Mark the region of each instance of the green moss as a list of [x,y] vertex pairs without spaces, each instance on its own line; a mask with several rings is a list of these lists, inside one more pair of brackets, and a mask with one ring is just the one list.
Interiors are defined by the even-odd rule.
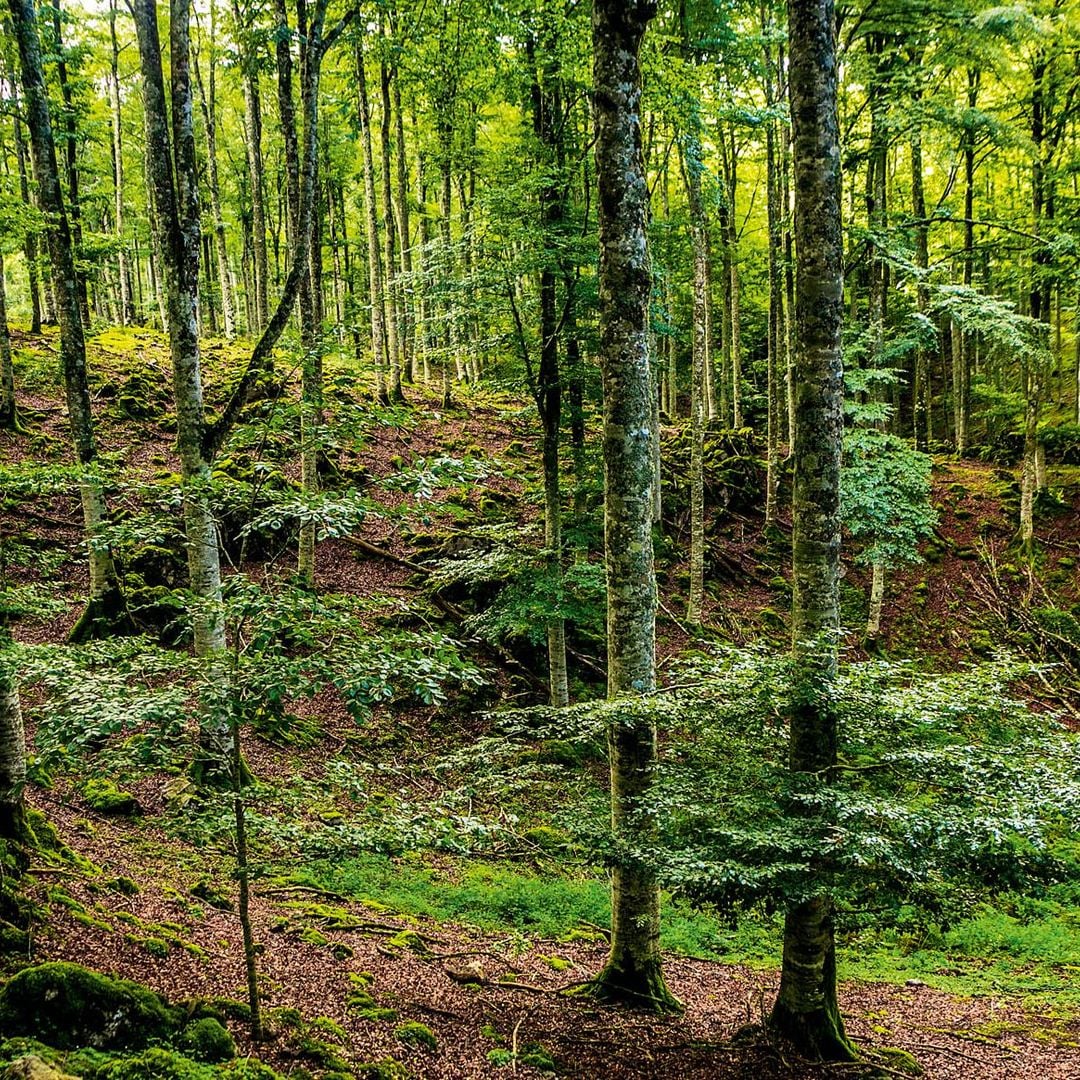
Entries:
[[409,1074],[405,1066],[394,1059],[388,1057],[376,1062],[360,1064],[355,1071],[357,1076],[362,1077],[366,1080],[408,1080]]
[[174,1051],[161,1048],[151,1048],[138,1055],[114,1060],[95,1072],[94,1080],[180,1080],[217,1080],[217,1071],[210,1066],[196,1062]]
[[530,1066],[544,1072],[549,1072],[553,1073],[557,1071],[557,1065],[555,1060],[549,1052],[539,1043],[527,1043],[519,1054],[517,1059],[520,1064]]
[[80,792],[88,807],[99,813],[118,816],[134,816],[141,813],[141,807],[133,795],[118,788],[113,781],[103,778],[90,778],[82,785]]
[[205,1017],[188,1024],[181,1035],[181,1044],[195,1060],[214,1063],[230,1060],[236,1056],[236,1046],[230,1033],[218,1020],[211,1017]]
[[153,956],[160,958],[164,958],[168,956],[171,950],[168,942],[161,938],[155,937],[143,937],[129,933],[125,938],[128,942],[140,946]]
[[138,1049],[156,1041],[168,1041],[179,1027],[179,1011],[170,1007],[161,997],[137,983],[113,979],[72,963],[47,963],[18,972],[0,991],[0,1034],[7,1036],[33,1036],[61,1049],[73,1049],[83,1046],[105,1049]]
[[190,891],[192,895],[218,910],[233,911],[233,902],[226,894],[216,888],[212,882],[207,879],[202,879],[194,885]]
[[416,1021],[408,1021],[395,1028],[394,1035],[400,1041],[408,1045],[420,1046],[432,1051],[437,1050],[437,1039],[431,1028],[424,1024]]

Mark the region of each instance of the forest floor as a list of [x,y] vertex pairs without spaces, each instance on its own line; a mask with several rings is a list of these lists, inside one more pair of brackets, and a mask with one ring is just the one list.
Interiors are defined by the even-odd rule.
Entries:
[[[732,1039],[766,1012],[777,988],[776,945],[760,946],[776,926],[727,932],[715,919],[676,903],[666,947],[670,987],[687,1007],[680,1017],[659,1020],[559,992],[585,982],[601,965],[605,949],[603,876],[582,866],[563,874],[540,843],[532,863],[511,852],[503,863],[403,852],[363,854],[345,865],[280,858],[255,883],[253,910],[263,994],[277,1038],[252,1048],[238,1023],[230,1025],[240,1045],[280,1069],[330,1073],[393,1057],[415,1077],[532,1076],[550,1072],[579,1077],[821,1077],[854,1075],[851,1067],[804,1066],[758,1038]],[[128,818],[96,812],[80,795],[80,765],[46,787],[30,786],[29,798],[87,864],[31,868],[30,889],[49,916],[34,931],[33,960],[65,959],[145,983],[171,997],[245,998],[239,920],[225,895],[233,888],[221,854],[177,822],[174,777],[154,773],[124,779],[142,812]],[[388,553],[380,557],[344,538],[319,545],[319,589],[407,601],[418,589],[413,564],[448,549],[473,523],[537,518],[536,423],[528,406],[509,397],[477,396],[446,412],[411,388],[414,410],[382,410],[357,439],[339,446],[335,465],[383,502],[385,516],[370,515],[353,536]],[[1018,953],[994,942],[991,956],[943,944],[874,968],[854,943],[841,956],[841,1007],[856,1042],[909,1050],[930,1078],[1080,1078],[1080,999],[1072,986],[1080,957]],[[1054,646],[1015,621],[1015,608],[1041,596],[1065,609],[1080,601],[1080,470],[1052,469],[1055,498],[1039,519],[1042,564],[1036,577],[1011,560],[1016,473],[985,463],[941,458],[935,465],[934,498],[941,521],[924,563],[899,572],[890,584],[882,651],[947,666],[984,657],[1019,639],[1042,656]],[[285,789],[295,777],[322,783],[331,758],[367,762],[401,805],[438,796],[435,760],[486,730],[482,709],[411,705],[379,709],[360,732],[333,694],[297,707],[317,718],[320,737],[309,746],[285,745],[246,733],[244,756],[259,781]],[[710,615],[729,640],[785,639],[789,598],[782,535],[769,538],[753,509],[725,497],[729,509],[710,523]],[[102,446],[122,459],[126,473],[147,482],[177,469],[164,399],[147,417],[120,405],[151,393],[139,370],[167,371],[167,358],[157,335],[107,331],[91,344]],[[77,616],[84,587],[77,499],[63,493],[0,508],[0,530],[69,556],[34,571],[67,606],[56,618],[18,627],[26,642],[61,642]],[[16,337],[30,437],[0,436],[0,461],[68,459],[62,399],[49,368],[54,339]],[[660,669],[691,642],[678,617],[687,524],[674,487],[667,522],[670,557],[661,560]],[[437,487],[422,504],[375,481],[444,454],[500,466],[478,484]],[[482,662],[500,700],[536,699],[536,679],[522,673],[534,656],[520,649],[511,657],[491,651]],[[249,557],[240,569],[271,582],[291,574],[292,550],[284,544]],[[1078,716],[1067,678],[1028,687],[1033,702]],[[865,574],[851,565],[844,581],[845,622],[854,626],[865,616]],[[284,438],[274,462],[287,481],[299,473],[294,447]],[[299,811],[299,828],[333,825],[325,805]],[[434,1046],[409,1043],[410,1020],[431,1029]],[[208,351],[212,379],[229,358],[223,344]],[[41,717],[33,692],[25,703],[30,737]],[[589,641],[579,641],[579,673],[589,679]],[[860,637],[852,633],[849,651],[861,655]]]

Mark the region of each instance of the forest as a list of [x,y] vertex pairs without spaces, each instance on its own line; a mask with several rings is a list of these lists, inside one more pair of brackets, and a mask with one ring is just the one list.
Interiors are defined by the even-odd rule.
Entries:
[[1080,1069],[1080,3],[1068,0],[244,0],[6,0],[0,44],[0,1078],[15,1080],[394,1080],[483,1077],[1077,1080]]

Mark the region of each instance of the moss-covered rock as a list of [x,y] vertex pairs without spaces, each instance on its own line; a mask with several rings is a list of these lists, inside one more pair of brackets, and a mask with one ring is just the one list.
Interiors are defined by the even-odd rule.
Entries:
[[136,983],[111,978],[71,963],[56,962],[24,969],[6,983],[0,993],[0,1034],[6,1037],[31,1036],[64,1051],[86,1046],[101,1049],[140,1049],[156,1042],[169,1041],[180,1027],[181,1011],[170,1007],[159,995]]
[[1,1075],[6,1080],[78,1080],[70,1074],[63,1071],[34,1054],[29,1054],[12,1061]]
[[99,813],[118,816],[134,816],[141,813],[141,808],[136,798],[131,794],[120,789],[113,781],[103,778],[90,778],[82,785],[81,794],[88,807]]
[[218,1063],[230,1060],[236,1056],[236,1046],[230,1033],[218,1020],[211,1017],[205,1017],[187,1024],[181,1036],[181,1045],[194,1060],[210,1063]]

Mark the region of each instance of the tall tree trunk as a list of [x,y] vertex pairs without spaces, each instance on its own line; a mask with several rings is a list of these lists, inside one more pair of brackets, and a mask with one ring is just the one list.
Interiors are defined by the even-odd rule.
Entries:
[[250,34],[238,0],[233,0],[233,11],[240,54],[241,81],[243,86],[245,151],[250,185],[254,299],[253,308],[254,322],[250,329],[256,334],[261,334],[267,324],[269,316],[268,286],[269,268],[266,237],[264,164],[262,150],[262,118],[257,59],[249,39]]
[[[543,249],[540,279],[540,360],[535,389],[537,409],[541,423],[545,518],[545,545],[549,553],[549,569],[554,579],[556,596],[562,593],[562,516],[559,461],[562,393],[558,346],[559,327],[556,306],[557,234],[563,223],[562,178],[557,176],[544,184],[539,194],[541,242]],[[554,61],[537,66],[535,44],[531,39],[527,45],[531,74],[531,107],[534,131],[542,153],[541,170],[550,176],[557,167],[561,154],[556,142],[562,109]],[[562,707],[569,703],[565,622],[560,618],[552,618],[547,625],[549,676],[549,699],[552,706]],[[548,42],[548,56],[553,51]]]
[[384,402],[389,401],[390,374],[385,342],[383,275],[378,229],[378,220],[371,135],[371,117],[366,78],[365,63],[361,44],[358,39],[355,53],[358,96],[358,117],[362,142],[365,221],[367,242],[371,315],[372,356],[375,374],[377,399]]
[[[794,705],[790,719],[790,766],[797,782],[812,789],[837,761],[837,720],[833,700],[839,636],[840,469],[843,422],[842,407],[841,327],[843,316],[843,244],[840,197],[840,165],[834,8],[832,0],[807,0],[790,8],[790,106],[793,127],[796,275],[796,416],[794,465],[793,610]],[[836,996],[835,943],[831,901],[824,890],[786,912],[780,990],[768,1023],[793,1043],[802,1056],[815,1060],[850,1060],[854,1056],[843,1029]]]
[[64,377],[68,414],[76,458],[85,471],[79,485],[89,552],[90,601],[71,634],[76,640],[131,627],[110,550],[98,538],[108,518],[102,485],[95,472],[97,454],[87,377],[85,341],[71,232],[63,203],[33,0],[9,0],[13,28],[18,42],[28,128],[38,184],[39,205],[48,218],[46,233],[60,322],[60,356]]
[[403,364],[408,370],[410,381],[418,381],[420,375],[417,364],[415,322],[409,296],[416,290],[412,278],[412,263],[408,165],[401,100],[401,74],[396,70],[392,83],[396,141],[396,184],[394,192],[394,209],[398,235],[403,282],[399,290],[402,318],[401,333]]
[[[654,473],[652,445],[658,434],[653,427],[648,342],[651,277],[647,248],[648,190],[642,156],[640,46],[654,6],[647,0],[594,0],[593,33],[597,180],[599,192],[599,339],[604,390],[605,540],[608,592],[608,695],[614,699],[651,691],[655,685],[655,634],[656,586],[651,535]],[[597,996],[660,1011],[678,1007],[663,981],[659,943],[660,897],[655,874],[646,866],[622,857],[612,868],[612,933],[609,959],[594,985]],[[630,716],[609,728],[613,830],[617,843],[626,839],[630,828],[639,843],[646,827],[635,811],[650,784],[657,753],[655,725],[648,718]]]
[[200,68],[195,57],[194,70],[199,91],[206,143],[207,184],[211,205],[214,246],[216,256],[223,325],[226,338],[232,340],[237,334],[234,285],[231,278],[225,226],[222,209],[217,152],[216,62],[215,49],[216,27],[216,3],[211,0],[209,16],[210,28],[208,45],[210,56],[206,90],[202,80]]
[[[42,321],[42,310],[38,255],[37,231],[29,228],[25,234],[23,250],[27,266],[29,292],[31,307],[31,334],[40,334]],[[16,90],[15,99],[16,115],[13,122],[13,130],[19,179],[20,197],[23,204],[29,209],[35,206],[30,190],[28,171],[26,146],[20,117],[21,107]]]
[[[68,73],[62,30],[62,13],[60,0],[51,0],[52,19],[57,61],[57,76],[62,96],[65,139],[65,168],[67,184],[67,201],[70,218],[70,232],[74,255],[77,260],[82,246],[82,227],[79,182],[79,172],[77,162],[78,136],[74,100]],[[91,324],[86,278],[76,267],[76,284],[80,313],[84,327],[89,328]]]
[[687,620],[693,627],[702,623],[704,597],[704,476],[703,463],[705,416],[704,385],[707,363],[707,305],[708,271],[707,231],[702,194],[702,177],[703,167],[700,135],[695,118],[684,140],[683,163],[689,204],[693,257],[693,327],[690,406],[691,432],[690,491],[691,518],[689,568],[690,575]]
[[402,389],[402,355],[399,324],[397,232],[393,208],[393,195],[391,183],[391,127],[392,123],[390,91],[391,73],[384,60],[380,64],[381,116],[380,133],[380,147],[385,257],[385,313],[389,367],[389,395],[392,401],[404,401]]
[[19,691],[17,670],[10,630],[0,622],[0,840],[20,844],[28,839],[24,793],[26,778],[25,738]]
[[779,269],[781,236],[779,199],[780,191],[777,163],[775,127],[771,120],[766,131],[766,146],[768,249],[769,313],[767,370],[767,426],[765,519],[767,524],[774,523],[777,515],[777,500],[780,462],[779,449],[781,417],[784,411],[780,365],[783,336],[780,325],[782,304],[781,285]]
[[10,335],[7,321],[6,300],[6,288],[3,255],[0,251],[0,429],[12,431],[19,430],[18,412],[15,392],[14,373]]
[[119,68],[119,47],[116,32],[116,0],[110,0],[109,19],[111,54],[109,89],[112,118],[112,145],[114,196],[114,227],[117,239],[117,269],[119,281],[119,321],[124,325],[135,323],[135,314],[130,267],[124,232],[124,181]]
[[[916,309],[921,316],[926,317],[929,303],[929,291],[925,278],[929,264],[928,237],[929,227],[926,221],[921,130],[921,116],[917,113],[921,106],[921,93],[917,93],[914,105],[916,114],[910,140],[912,215],[915,221],[915,267],[919,276],[916,285]],[[913,432],[916,448],[926,452],[932,440],[930,366],[926,347],[920,344],[916,349],[913,397]]]

